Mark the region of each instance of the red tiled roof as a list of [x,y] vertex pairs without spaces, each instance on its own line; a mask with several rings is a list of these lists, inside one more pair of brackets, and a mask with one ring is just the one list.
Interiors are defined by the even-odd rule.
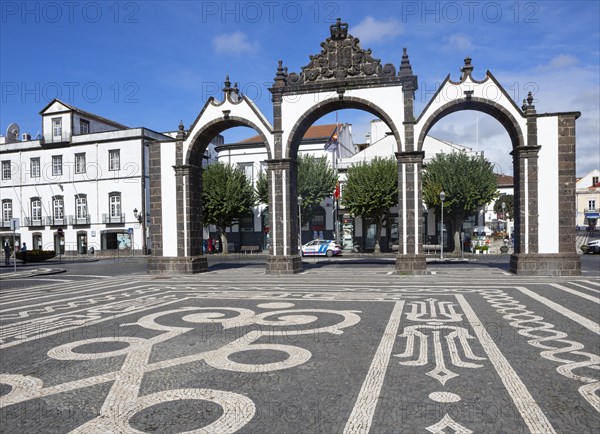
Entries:
[[505,175],[501,174],[496,174],[496,178],[498,186],[513,186],[514,184],[514,180],[512,176]]
[[[319,139],[321,138],[325,140],[329,139],[333,134],[336,128],[336,124],[326,124],[324,125],[314,125],[310,127],[304,135],[303,140],[315,139]],[[260,135],[256,135],[235,143],[237,144],[261,143],[262,139]]]

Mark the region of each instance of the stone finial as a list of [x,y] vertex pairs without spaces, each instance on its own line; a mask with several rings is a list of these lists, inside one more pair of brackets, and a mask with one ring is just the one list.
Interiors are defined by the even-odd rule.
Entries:
[[533,106],[534,99],[532,93],[530,92],[532,91],[528,92],[527,98],[523,100],[523,104],[522,108],[524,113],[529,114],[536,114],[536,109],[534,104]]
[[229,79],[229,74],[227,74],[226,77],[224,84],[224,88],[222,89],[224,92],[228,92],[231,91],[231,83]]
[[285,67],[284,69],[282,60],[279,60],[277,69],[276,74],[274,79],[275,83],[274,87],[282,87],[286,85],[287,83],[287,67]]
[[336,23],[330,26],[331,39],[337,40],[344,39],[347,37],[348,31],[348,25],[347,23],[343,23],[341,22],[341,18],[337,18]]
[[465,81],[468,76],[470,76],[474,68],[471,63],[472,59],[470,57],[466,57],[464,60],[464,65],[460,70],[462,74],[461,79],[461,81]]
[[409,57],[407,53],[407,48],[403,48],[403,53],[401,62],[398,75],[400,76],[407,75],[412,75],[412,68],[410,62]]
[[179,140],[184,140],[185,138],[184,124],[183,123],[181,119],[180,122],[178,126],[178,131],[176,135],[176,139]]
[[239,93],[239,86],[238,82],[235,82],[233,90],[233,91],[237,96]]

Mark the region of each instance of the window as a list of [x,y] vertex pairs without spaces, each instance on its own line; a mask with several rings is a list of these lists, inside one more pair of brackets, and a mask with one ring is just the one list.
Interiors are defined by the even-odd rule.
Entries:
[[253,164],[251,163],[241,163],[237,165],[244,173],[248,181],[252,184],[253,184]]
[[119,193],[111,193],[109,197],[109,201],[110,215],[111,218],[116,218],[121,217],[121,194]]
[[239,224],[240,232],[250,232],[254,231],[254,217],[253,213],[248,215],[240,217]]
[[599,178],[598,176],[594,176],[593,178],[592,176],[592,186],[596,186],[599,182]]
[[3,200],[2,203],[2,220],[5,224],[9,223],[13,216],[12,204],[12,200]]
[[86,158],[85,153],[77,153],[79,154],[75,154],[75,173],[86,173]]
[[52,175],[55,176],[59,176],[63,174],[62,165],[62,155],[57,155],[59,156],[52,156]]
[[90,130],[90,122],[86,120],[82,119],[80,119],[80,134],[89,134]]
[[119,170],[120,168],[120,150],[109,150],[109,170],[114,171]]
[[76,211],[76,219],[79,220],[83,220],[87,218],[87,199],[86,195],[77,195],[76,197],[75,195]]
[[63,220],[64,218],[64,200],[62,196],[55,196],[53,199],[53,216],[54,220]]
[[62,119],[60,118],[54,118],[52,119],[53,137],[57,137],[62,138]]
[[595,210],[596,208],[596,201],[594,200],[589,200],[588,203],[588,210]]
[[7,161],[2,161],[2,179],[5,180],[10,180],[11,178],[11,163],[8,159]]
[[36,222],[40,222],[42,218],[42,209],[41,202],[40,198],[32,198],[31,201],[31,217],[32,221]]
[[36,178],[40,177],[40,171],[41,173],[40,164],[40,158],[31,158],[30,161],[30,175],[32,178]]

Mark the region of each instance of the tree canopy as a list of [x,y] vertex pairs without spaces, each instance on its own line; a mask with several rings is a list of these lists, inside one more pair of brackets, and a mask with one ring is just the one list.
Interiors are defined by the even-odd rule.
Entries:
[[429,208],[439,209],[441,204],[440,192],[445,191],[444,216],[448,216],[454,232],[454,239],[455,251],[460,251],[460,233],[464,219],[477,210],[477,208],[488,203],[497,197],[497,181],[493,169],[493,165],[481,155],[470,156],[463,152],[455,152],[447,154],[438,154],[424,167],[423,182],[423,200]]
[[509,220],[514,218],[514,196],[510,194],[501,194],[497,199],[494,205],[494,212],[499,215],[503,214],[502,203],[505,203],[506,207],[504,211],[506,215],[503,215],[502,219],[505,220]]
[[376,236],[375,253],[381,252],[379,238],[384,220],[390,209],[398,204],[398,165],[396,160],[392,158],[383,158],[377,157],[370,161],[358,163],[349,167],[347,173],[347,179],[342,198],[342,204],[353,215],[371,219],[376,223]]
[[316,157],[310,154],[298,154],[297,184],[297,192],[298,196],[302,197],[302,221],[308,221],[313,214],[312,210],[321,203],[323,199],[332,195],[335,189],[337,181],[337,173],[325,157]]
[[210,165],[202,172],[202,192],[204,224],[215,224],[219,230],[224,253],[228,253],[227,236],[224,228],[232,225],[237,219],[250,213],[255,202],[255,194],[254,189],[242,170],[234,166],[220,163]]

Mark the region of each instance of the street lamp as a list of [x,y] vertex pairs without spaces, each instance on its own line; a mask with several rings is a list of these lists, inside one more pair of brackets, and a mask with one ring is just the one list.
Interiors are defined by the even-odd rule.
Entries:
[[301,253],[302,243],[301,234],[302,228],[301,209],[302,204],[303,200],[301,196],[298,196],[297,200],[298,204],[298,208],[299,228],[299,243],[300,255]]
[[504,221],[504,229],[508,234],[508,229],[506,215],[505,216],[506,203],[504,202],[503,201],[501,205],[502,209],[502,217]]
[[443,260],[444,244],[444,219],[443,221],[444,208],[445,192],[441,191],[439,196],[441,201],[441,243],[440,260],[444,261]]

